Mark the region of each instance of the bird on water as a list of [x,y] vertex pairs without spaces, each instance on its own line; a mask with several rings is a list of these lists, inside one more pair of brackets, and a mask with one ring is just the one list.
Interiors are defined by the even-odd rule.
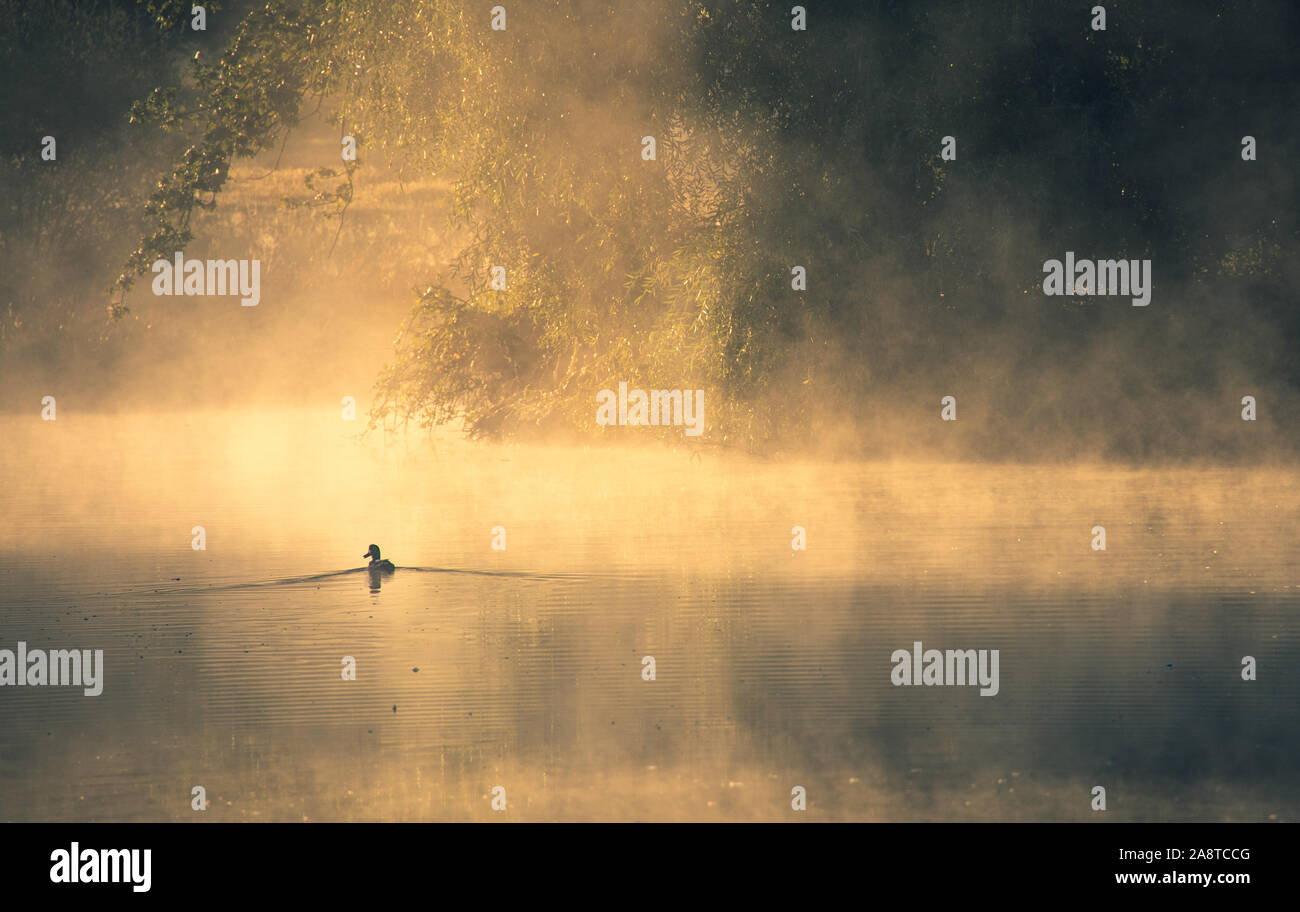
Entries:
[[374,571],[391,572],[396,569],[394,564],[390,561],[386,559],[382,559],[379,546],[375,544],[370,544],[368,551],[362,556],[371,558],[367,569]]

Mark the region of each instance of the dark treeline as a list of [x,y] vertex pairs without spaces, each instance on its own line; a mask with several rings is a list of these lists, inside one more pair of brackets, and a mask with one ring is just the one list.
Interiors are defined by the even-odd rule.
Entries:
[[[0,75],[6,88],[0,95],[0,267],[5,275],[0,300],[0,368],[40,363],[71,372],[91,360],[112,359],[113,351],[101,338],[114,313],[108,291],[141,227],[141,206],[162,171],[183,147],[184,137],[126,129],[133,105],[158,87],[178,83],[195,48],[219,46],[224,40],[221,29],[193,36],[182,31],[191,4],[168,0],[145,3],[54,0],[3,0],[0,4]],[[42,157],[44,136],[55,138],[52,161]]]
[[[1295,453],[1300,380],[1296,191],[1298,66],[1289,43],[1300,30],[1300,9],[1287,2],[1224,2],[1212,11],[1153,2],[1106,3],[1106,30],[1096,32],[1088,3],[807,2],[807,31],[791,30],[791,3],[508,2],[505,31],[491,29],[491,3],[305,1],[228,7],[213,18],[201,60],[179,66],[180,7],[1,2],[10,92],[3,108],[6,200],[0,231],[10,287],[0,344],[30,352],[89,312],[129,313],[133,295],[148,294],[147,266],[193,239],[192,213],[219,202],[232,162],[274,146],[308,105],[326,104],[340,133],[359,139],[361,165],[323,160],[316,200],[343,212],[354,198],[354,171],[372,157],[411,179],[451,179],[451,220],[463,241],[445,272],[428,276],[377,386],[375,419],[464,420],[474,434],[594,433],[594,392],[618,385],[707,390],[707,440],[760,449],[953,455],[971,458],[1230,458]],[[1081,258],[1152,260],[1152,304],[1135,309],[1126,297],[1045,297],[1042,264],[1069,251]],[[83,113],[78,155],[42,171],[37,140],[60,109]],[[56,263],[99,264],[69,287]],[[939,422],[940,397],[957,397],[959,422]],[[1259,422],[1239,420],[1241,396],[1259,398]],[[790,288],[793,265],[807,268],[807,291]],[[1257,140],[1258,160],[1242,161],[1242,137]],[[510,277],[505,291],[489,285],[496,264]],[[642,159],[642,136],[656,138],[656,160]],[[943,137],[955,138],[956,161],[940,158]],[[114,167],[123,155],[148,167]]]

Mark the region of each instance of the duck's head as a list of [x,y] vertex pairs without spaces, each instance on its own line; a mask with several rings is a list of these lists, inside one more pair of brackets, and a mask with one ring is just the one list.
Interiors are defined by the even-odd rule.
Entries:
[[381,557],[380,547],[375,544],[371,544],[367,552],[363,554],[363,558],[371,558],[375,561],[379,561]]

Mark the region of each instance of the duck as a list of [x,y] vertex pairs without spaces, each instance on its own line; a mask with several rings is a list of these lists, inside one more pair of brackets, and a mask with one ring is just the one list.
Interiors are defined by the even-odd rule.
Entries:
[[370,561],[367,568],[371,571],[393,572],[396,569],[394,564],[389,560],[381,558],[381,552],[379,546],[375,544],[371,544],[368,550],[362,557],[369,557]]

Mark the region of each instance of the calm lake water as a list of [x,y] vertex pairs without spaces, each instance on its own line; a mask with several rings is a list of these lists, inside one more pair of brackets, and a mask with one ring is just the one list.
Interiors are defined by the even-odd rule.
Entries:
[[[0,417],[0,649],[103,649],[103,694],[86,698],[79,687],[0,687],[0,820],[1294,820],[1300,807],[1300,541],[1300,474],[1280,469],[1185,470],[748,461],[684,442],[680,451],[489,446],[446,437],[359,441],[336,411],[79,417],[61,408],[57,422]],[[926,649],[999,649],[999,693],[968,686],[893,686],[891,654],[920,640]],[[360,556],[373,541],[400,567],[375,588]],[[1258,680],[1242,681],[1242,657],[1256,658]],[[1094,525],[1106,527],[1107,551],[1091,549]],[[1106,788],[1106,812],[1091,810],[1093,787]],[[806,789],[807,812],[791,810],[793,788]],[[206,789],[208,810],[191,809],[193,787]],[[807,551],[792,550],[793,527],[806,528]],[[644,656],[655,657],[655,681],[642,680]],[[343,657],[355,659],[356,680],[343,680]],[[505,789],[506,810],[491,809],[496,786]],[[505,551],[492,550],[496,526],[505,527]],[[194,526],[204,527],[206,550],[193,549]]]

